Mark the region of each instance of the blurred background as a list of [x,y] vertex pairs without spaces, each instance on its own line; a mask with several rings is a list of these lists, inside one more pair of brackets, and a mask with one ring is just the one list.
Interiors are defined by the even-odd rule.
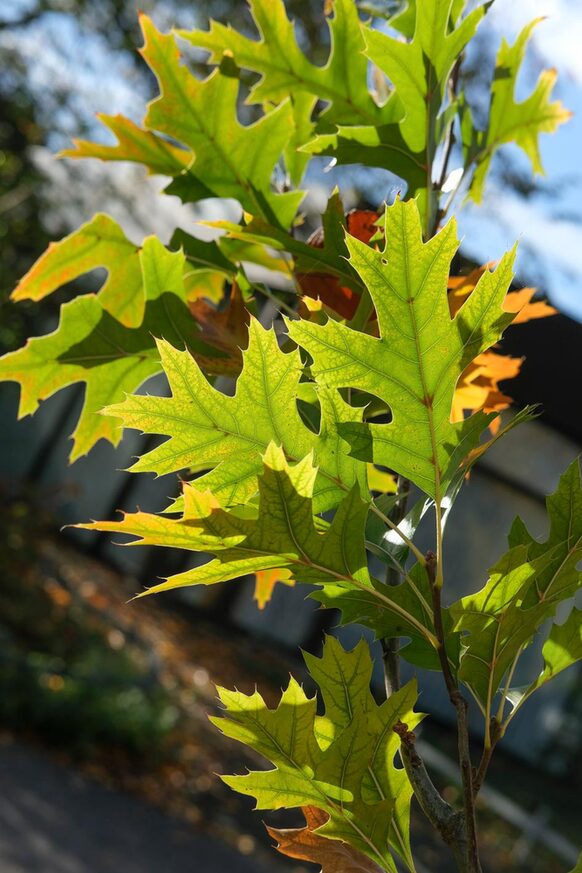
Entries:
[[[118,509],[158,510],[177,489],[176,477],[129,476],[121,471],[145,448],[146,439],[130,432],[116,451],[101,441],[87,457],[68,467],[69,438],[82,396],[73,387],[44,403],[34,419],[16,423],[17,385],[0,384],[0,858],[2,873],[77,873],[223,871],[306,870],[269,849],[269,839],[250,802],[227,791],[215,774],[242,770],[253,762],[209,725],[205,716],[215,708],[213,683],[248,691],[256,684],[274,698],[290,670],[301,676],[299,646],[318,653],[324,630],[354,644],[363,632],[355,628],[338,632],[333,612],[319,612],[302,590],[280,586],[262,611],[253,598],[253,580],[127,605],[128,598],[158,576],[186,568],[188,557],[114,547],[107,536],[59,530],[64,523],[110,517]],[[487,100],[493,59],[501,37],[513,38],[526,20],[545,15],[533,38],[522,85],[526,93],[543,67],[558,67],[557,96],[576,114],[554,137],[541,137],[546,177],[534,182],[520,153],[506,148],[498,158],[482,207],[464,206],[458,213],[466,263],[493,261],[519,238],[518,284],[535,284],[561,314],[510,329],[502,348],[527,360],[510,390],[517,406],[541,401],[543,416],[513,433],[476,468],[449,521],[447,570],[451,599],[483,585],[486,569],[503,551],[512,518],[519,513],[534,533],[544,535],[544,500],[582,443],[582,414],[574,389],[582,383],[582,190],[580,109],[582,105],[582,7],[577,0],[497,0],[468,54],[465,76],[475,102]],[[135,50],[140,44],[135,0],[2,0],[0,14],[0,349],[5,352],[54,327],[59,305],[73,291],[94,289],[90,277],[37,305],[7,303],[11,288],[48,244],[103,210],[113,215],[136,244],[153,232],[166,243],[177,225],[201,236],[198,219],[236,215],[236,205],[214,201],[193,209],[159,193],[164,181],[132,165],[54,159],[73,136],[106,141],[94,113],[122,113],[139,122],[156,85]],[[480,807],[485,869],[564,873],[575,864],[582,771],[582,671],[569,670],[515,719],[495,763]],[[340,185],[346,207],[377,207],[401,186],[389,173],[358,168],[330,169],[316,158],[307,177],[306,229],[315,227],[332,187]],[[451,772],[455,741],[446,696],[437,677],[428,677],[420,706],[435,717],[425,721],[421,741],[437,782],[453,799],[459,789]],[[203,26],[210,15],[250,29],[247,5],[239,0],[143,0],[140,4],[160,28]],[[305,50],[324,62],[328,49],[322,3],[288,0]],[[452,870],[419,814],[414,815],[420,872]],[[534,648],[524,669],[535,672],[541,658]],[[269,817],[269,824],[294,823],[293,816]]]

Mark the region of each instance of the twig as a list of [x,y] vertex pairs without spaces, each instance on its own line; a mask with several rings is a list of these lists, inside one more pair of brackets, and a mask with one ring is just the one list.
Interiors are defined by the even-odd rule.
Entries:
[[416,738],[413,732],[409,731],[406,724],[399,721],[393,729],[401,741],[400,752],[404,767],[413,788],[415,796],[426,817],[452,851],[459,869],[463,871],[468,869],[465,865],[465,858],[467,854],[465,821],[463,813],[456,810],[444,800],[432,781],[416,748]]
[[497,718],[493,717],[490,722],[490,727],[489,731],[490,737],[490,744],[484,747],[481,760],[478,768],[473,778],[473,795],[475,799],[482,786],[497,743],[501,738],[503,733],[502,726]]
[[466,836],[465,855],[465,864],[461,869],[467,873],[481,873],[478,848],[472,766],[470,753],[468,723],[468,703],[459,690],[457,683],[452,673],[446,650],[445,637],[442,617],[441,594],[441,587],[436,584],[436,556],[431,552],[426,553],[426,567],[433,596],[433,606],[435,631],[439,644],[438,654],[442,671],[450,700],[456,710],[458,741],[458,748],[463,794],[463,806]]

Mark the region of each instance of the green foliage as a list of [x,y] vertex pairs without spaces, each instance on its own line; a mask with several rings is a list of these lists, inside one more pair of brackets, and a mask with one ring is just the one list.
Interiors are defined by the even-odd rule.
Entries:
[[544,174],[539,149],[539,134],[546,132],[552,132],[572,115],[557,101],[551,102],[550,97],[556,78],[556,70],[545,70],[541,73],[536,87],[527,99],[519,103],[515,101],[515,88],[524,58],[526,47],[534,28],[542,19],[535,19],[523,29],[512,47],[503,39],[498,55],[493,77],[490,111],[486,129],[482,131],[473,131],[470,119],[464,122],[463,129],[466,162],[475,161],[476,169],[470,191],[471,196],[478,202],[482,200],[486,178],[495,152],[505,143],[512,142],[519,146],[529,158],[535,173]]
[[[457,630],[465,632],[459,675],[488,713],[504,676],[508,673],[508,686],[504,693],[506,697],[515,699],[516,695],[510,685],[516,662],[544,622],[553,617],[559,604],[572,598],[582,585],[582,573],[577,568],[582,558],[582,493],[579,464],[576,460],[564,474],[555,493],[546,500],[551,532],[546,542],[540,544],[530,536],[519,518],[514,524],[509,538],[511,549],[493,569],[485,587],[477,594],[466,597],[451,607]],[[542,673],[525,692],[528,697],[538,688],[581,657],[579,611],[574,610],[564,625],[553,625],[543,650],[545,666]]]
[[233,397],[228,397],[210,385],[202,371],[188,352],[180,352],[167,342],[159,342],[160,355],[173,397],[132,396],[108,411],[127,426],[144,432],[168,435],[170,439],[135,462],[134,471],[165,473],[185,469],[196,471],[212,470],[197,480],[197,487],[210,489],[226,506],[244,503],[255,494],[257,476],[262,468],[261,454],[273,440],[282,446],[288,459],[299,461],[313,450],[319,467],[315,490],[315,512],[334,507],[356,482],[364,496],[366,489],[366,465],[346,456],[350,447],[343,442],[340,432],[341,424],[361,420],[361,412],[346,404],[336,392],[322,391],[319,395],[321,410],[319,433],[314,433],[302,419],[297,404],[300,389],[301,363],[297,351],[286,354],[280,351],[274,332],[263,329],[257,320],[251,319],[249,345],[243,356],[243,368]]
[[[370,693],[372,662],[365,642],[348,653],[330,637],[320,658],[306,654],[307,668],[320,688],[324,713],[293,679],[274,711],[259,696],[221,690],[226,717],[216,720],[223,732],[261,753],[276,769],[224,778],[234,789],[255,796],[260,809],[306,806],[307,827],[295,836],[303,860],[332,859],[327,843],[339,841],[350,848],[336,863],[395,871],[395,856],[415,871],[408,833],[412,792],[465,871],[480,873],[473,807],[494,747],[526,699],[582,656],[579,610],[557,623],[580,586],[582,495],[577,463],[571,466],[548,501],[550,532],[545,543],[534,540],[519,519],[511,529],[508,553],[496,563],[484,588],[446,607],[446,568],[443,562],[444,523],[469,470],[494,442],[533,413],[523,409],[501,428],[498,413],[509,404],[498,383],[519,368],[493,350],[510,322],[551,314],[551,308],[529,304],[531,292],[511,293],[513,250],[498,265],[461,279],[456,275],[458,242],[455,219],[446,220],[457,189],[447,196],[444,185],[453,157],[463,164],[459,188],[479,202],[495,153],[508,142],[519,145],[540,173],[539,137],[565,121],[569,113],[550,99],[555,74],[546,70],[525,102],[515,103],[515,86],[534,21],[511,47],[503,42],[496,62],[487,125],[479,131],[461,85],[464,53],[490,3],[468,10],[463,0],[381,3],[390,34],[363,21],[355,0],[326,2],[331,46],[326,63],[319,65],[305,55],[282,0],[250,0],[258,35],[249,37],[222,23],[177,35],[209,53],[208,68],[200,79],[185,63],[175,36],[162,34],[142,15],[143,56],[160,89],[141,126],[121,116],[101,118],[118,142],[107,146],[77,140],[67,157],[133,161],[171,179],[166,191],[189,203],[232,197],[241,205],[241,220],[213,223],[221,238],[209,243],[177,230],[167,248],[151,237],[138,247],[110,217],[99,215],[48,250],[18,285],[13,299],[38,301],[98,267],[109,273],[100,290],[63,303],[58,327],[0,360],[0,377],[21,384],[20,415],[34,412],[41,401],[70,384],[85,383],[85,401],[74,437],[73,461],[103,437],[117,445],[124,427],[167,438],[134,463],[133,472],[196,474],[170,508],[159,514],[139,512],[81,527],[129,535],[140,544],[186,549],[211,559],[142,593],[223,582],[258,573],[267,592],[275,579],[309,584],[322,606],[339,609],[344,623],[360,623],[383,643],[392,693],[378,705]],[[418,667],[442,671],[457,716],[464,809],[455,812],[431,783],[414,745],[416,687],[395,690],[389,662],[397,653]],[[302,179],[313,154],[390,170],[408,190],[382,213],[345,214],[339,190],[330,196],[320,232],[306,241],[301,228]],[[484,716],[485,749],[479,768],[471,767],[464,689],[473,696]],[[548,622],[539,675],[521,688],[512,687],[520,657]],[[434,548],[423,554],[414,541],[420,519],[434,516]],[[165,373],[170,396],[135,394],[151,375]],[[269,330],[260,324],[258,300],[267,297],[278,311]],[[368,552],[381,563],[382,579],[371,576]],[[238,104],[250,81],[246,110]],[[378,3],[360,5],[376,15]],[[394,766],[398,748],[405,768]]]
[[439,503],[458,470],[489,421],[482,413],[457,424],[451,424],[450,413],[455,386],[466,367],[479,353],[494,344],[514,316],[503,311],[503,303],[512,278],[512,255],[506,255],[494,273],[486,273],[455,318],[451,318],[447,296],[447,283],[451,261],[458,247],[454,219],[430,241],[423,243],[419,212],[415,201],[397,202],[386,210],[384,230],[386,241],[384,251],[376,251],[358,240],[347,237],[351,263],[367,287],[377,315],[380,338],[371,337],[331,320],[322,326],[298,320],[289,323],[289,336],[310,353],[314,362],[312,371],[318,383],[330,388],[356,388],[377,396],[392,410],[391,424],[350,428],[352,452],[403,474]]
[[249,696],[219,688],[220,699],[226,710],[225,717],[212,719],[224,734],[251,747],[275,766],[273,770],[251,772],[244,776],[227,776],[222,779],[235,790],[255,797],[258,810],[312,805],[329,813],[330,819],[317,833],[332,839],[343,840],[390,871],[397,870],[388,847],[395,849],[411,870],[411,858],[408,834],[410,787],[403,771],[395,767],[394,759],[398,748],[398,740],[393,729],[399,721],[414,727],[420,717],[412,711],[417,695],[414,683],[410,683],[378,707],[368,688],[373,665],[365,642],[347,653],[336,640],[327,637],[321,659],[306,656],[307,666],[321,690],[326,713],[318,717],[315,698],[309,698],[292,677],[276,710],[269,710],[258,691]]
[[[53,333],[29,340],[26,346],[0,359],[0,378],[18,380],[22,386],[19,415],[23,416],[35,412],[39,403],[63,387],[79,382],[86,383],[85,401],[73,437],[72,461],[83,455],[103,436],[115,445],[120,441],[119,421],[99,414],[105,406],[122,399],[125,393],[137,389],[147,378],[161,370],[153,335],[159,333],[178,346],[185,346],[193,354],[202,356],[212,372],[221,371],[224,355],[204,342],[198,326],[189,312],[183,278],[185,263],[183,254],[167,252],[156,238],[147,239],[137,259],[134,247],[131,253],[131,268],[121,271],[124,278],[131,276],[137,287],[136,265],[140,272],[138,291],[143,318],[138,327],[128,327],[118,318],[102,302],[101,295],[109,296],[113,285],[111,279],[99,293],[80,296],[62,306],[59,325]],[[75,268],[84,272],[91,262],[80,257]],[[44,266],[49,277],[45,287],[50,288],[51,268],[48,256]],[[63,250],[53,249],[49,254]],[[102,253],[97,260],[104,261]]]

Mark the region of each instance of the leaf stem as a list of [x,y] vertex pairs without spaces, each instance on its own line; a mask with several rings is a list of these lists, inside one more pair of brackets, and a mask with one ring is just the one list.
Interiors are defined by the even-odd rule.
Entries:
[[393,521],[378,508],[374,502],[372,502],[370,507],[372,511],[393,531],[401,538],[403,542],[410,550],[421,565],[425,567],[426,561],[425,557],[415,544],[400,529],[397,524]]
[[[386,699],[401,688],[400,675],[400,661],[399,654],[400,640],[397,636],[381,639],[383,658]],[[398,483],[397,487],[399,498],[391,513],[393,522],[398,526],[406,515],[408,497],[410,490],[410,482],[402,476],[398,476]],[[400,574],[397,568],[393,566],[388,566],[386,572],[386,585],[391,586],[398,586],[400,579]]]

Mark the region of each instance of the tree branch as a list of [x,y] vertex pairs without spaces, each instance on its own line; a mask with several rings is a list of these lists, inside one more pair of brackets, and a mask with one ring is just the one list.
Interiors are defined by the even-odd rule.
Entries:
[[439,644],[438,653],[442,671],[450,700],[456,710],[458,741],[458,751],[462,782],[464,819],[466,835],[465,846],[465,863],[460,869],[469,873],[481,873],[478,848],[473,781],[473,774],[469,743],[468,716],[468,703],[459,690],[451,669],[446,649],[445,638],[442,616],[441,589],[436,583],[436,556],[431,552],[426,553],[426,567],[433,596],[433,607],[435,631]]
[[415,796],[426,817],[453,853],[459,870],[466,871],[465,860],[467,853],[466,831],[463,813],[456,810],[444,800],[432,781],[416,748],[416,738],[413,732],[409,731],[406,724],[399,721],[393,729],[401,741],[400,752],[404,767],[413,788]]

